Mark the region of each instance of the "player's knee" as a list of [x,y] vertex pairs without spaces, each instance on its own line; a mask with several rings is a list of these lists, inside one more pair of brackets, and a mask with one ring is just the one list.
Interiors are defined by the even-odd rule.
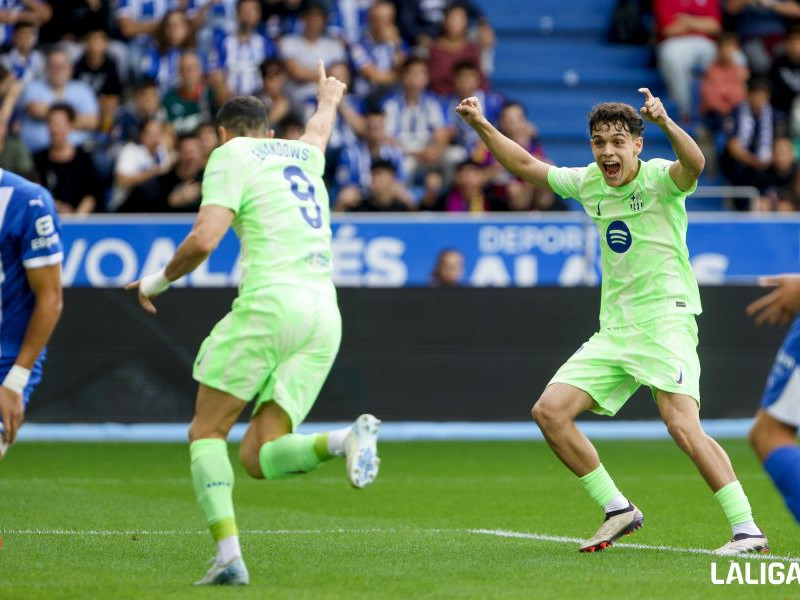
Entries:
[[541,429],[549,429],[557,427],[562,421],[566,420],[563,411],[558,408],[544,393],[537,401],[532,408],[531,413],[533,419]]
[[687,419],[676,419],[667,423],[668,432],[680,448],[688,452],[694,445],[698,437],[704,434],[699,425]]
[[749,441],[751,446],[758,457],[763,462],[768,455],[776,448],[781,446],[795,443],[796,438],[796,434],[793,428],[790,428],[773,420],[764,414],[760,414],[755,420],[749,434]]

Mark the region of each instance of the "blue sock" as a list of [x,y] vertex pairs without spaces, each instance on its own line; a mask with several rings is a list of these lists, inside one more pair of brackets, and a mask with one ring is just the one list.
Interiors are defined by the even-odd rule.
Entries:
[[786,504],[796,521],[800,522],[800,447],[792,445],[777,448],[768,455],[764,462],[764,467],[783,497]]

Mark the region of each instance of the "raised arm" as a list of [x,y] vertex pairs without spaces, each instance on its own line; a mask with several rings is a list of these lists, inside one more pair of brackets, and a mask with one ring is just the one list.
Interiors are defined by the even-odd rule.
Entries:
[[667,114],[660,99],[653,96],[648,88],[639,88],[639,92],[645,95],[645,105],[640,109],[644,119],[649,122],[655,123],[666,135],[678,159],[670,167],[669,172],[673,181],[680,190],[685,191],[691,189],[702,172],[705,165],[705,159],[700,148],[691,136],[675,123]]
[[308,121],[304,133],[298,140],[308,143],[317,147],[324,153],[334,125],[339,104],[342,100],[346,89],[346,85],[334,77],[327,77],[323,61],[320,59],[318,65],[318,102],[316,111]]
[[177,249],[175,254],[165,268],[159,271],[127,285],[125,289],[137,289],[140,303],[147,312],[155,314],[157,310],[150,299],[165,291],[171,283],[194,270],[207,259],[222,239],[232,223],[234,213],[227,207],[210,204],[200,208],[192,230]]
[[539,187],[552,191],[548,179],[548,173],[551,165],[537,159],[526,150],[497,130],[484,116],[479,101],[474,96],[463,100],[455,109],[462,119],[476,131],[496,160],[505,168],[514,175]]

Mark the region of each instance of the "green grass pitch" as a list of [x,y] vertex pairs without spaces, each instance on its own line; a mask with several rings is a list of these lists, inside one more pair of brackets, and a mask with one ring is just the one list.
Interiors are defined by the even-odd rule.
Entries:
[[[235,504],[252,585],[237,589],[197,589],[190,584],[202,576],[214,548],[194,498],[189,475],[187,446],[175,444],[19,444],[0,465],[0,529],[4,542],[0,555],[0,595],[1,599],[74,598],[309,598],[665,598],[798,597],[800,586],[713,586],[710,581],[711,555],[618,546],[597,555],[578,554],[576,543],[504,537],[471,531],[477,529],[504,530],[553,536],[586,537],[599,526],[602,514],[543,443],[418,442],[381,444],[382,472],[374,486],[359,492],[348,487],[342,461],[333,461],[311,474],[277,482],[253,481],[236,465]],[[603,461],[620,487],[645,513],[645,528],[623,541],[651,546],[663,545],[681,548],[715,548],[727,540],[730,531],[718,505],[689,461],[668,441],[598,442]],[[776,555],[800,556],[800,532],[743,440],[724,442]],[[727,573],[728,561],[716,559],[722,573]]]

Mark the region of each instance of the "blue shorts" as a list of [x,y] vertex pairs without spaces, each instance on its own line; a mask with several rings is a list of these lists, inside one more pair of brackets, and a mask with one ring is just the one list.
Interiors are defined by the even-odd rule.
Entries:
[[[28,384],[23,391],[23,403],[26,408],[35,388],[40,382],[42,377],[44,358],[44,352],[37,360],[32,369]],[[16,360],[16,356],[6,357],[0,357],[0,383],[5,378]]]
[[792,325],[777,355],[772,369],[760,404],[770,416],[787,425],[794,427],[800,427],[800,316]]

